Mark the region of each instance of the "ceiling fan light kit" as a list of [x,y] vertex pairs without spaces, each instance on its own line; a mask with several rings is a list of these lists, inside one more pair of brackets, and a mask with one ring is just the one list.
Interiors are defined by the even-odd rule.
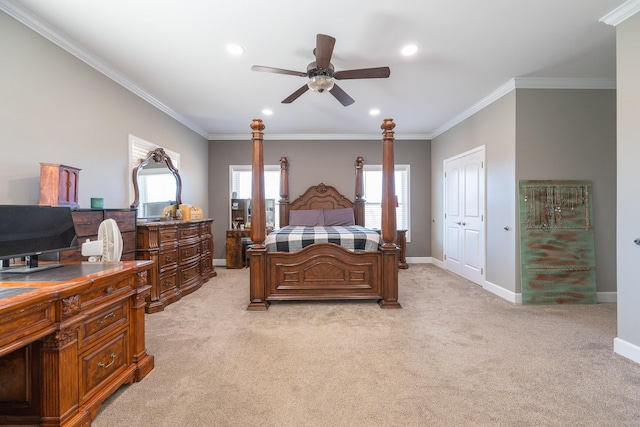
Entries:
[[328,76],[324,75],[318,75],[310,78],[307,84],[310,89],[315,92],[321,93],[325,91],[330,91],[334,86],[334,79]]
[[281,102],[284,103],[291,103],[308,90],[310,89],[315,92],[320,93],[329,92],[344,106],[352,105],[355,102],[345,91],[335,84],[335,80],[348,79],[388,78],[390,74],[390,67],[382,67],[350,70],[335,72],[333,66],[330,61],[335,43],[335,38],[322,34],[317,34],[316,47],[313,52],[316,57],[316,61],[309,64],[306,73],[276,68],[253,65],[251,70],[255,71],[266,72],[298,76],[309,78],[307,83]]

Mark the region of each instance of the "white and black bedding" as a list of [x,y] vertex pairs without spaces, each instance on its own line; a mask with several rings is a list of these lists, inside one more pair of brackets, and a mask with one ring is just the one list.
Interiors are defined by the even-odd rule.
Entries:
[[266,236],[265,245],[267,248],[268,252],[296,252],[312,244],[325,242],[332,243],[339,245],[346,249],[354,251],[377,251],[382,243],[381,235],[374,230],[355,225],[347,226],[296,226],[290,225],[275,231]]

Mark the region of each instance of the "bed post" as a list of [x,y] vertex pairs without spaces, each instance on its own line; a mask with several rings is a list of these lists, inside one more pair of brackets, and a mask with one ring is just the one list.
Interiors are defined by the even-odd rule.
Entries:
[[382,308],[401,308],[398,299],[398,250],[394,242],[396,238],[395,185],[394,137],[393,130],[395,126],[393,119],[388,118],[383,121],[381,127],[383,131],[383,157],[382,172],[383,176],[382,191],[382,225],[381,234],[384,242],[380,249],[382,253],[383,280],[382,299],[378,302]]
[[364,209],[365,205],[364,192],[363,171],[363,167],[364,161],[363,157],[359,156],[356,160],[355,165],[356,182],[355,195],[355,224],[357,225],[364,226],[365,222],[365,213]]
[[280,160],[281,169],[280,174],[280,191],[279,210],[280,214],[279,221],[279,228],[289,225],[289,196],[288,173],[288,159],[285,157],[281,157]]
[[263,140],[263,131],[265,127],[261,119],[254,119],[250,126],[252,130],[252,188],[250,237],[253,245],[247,250],[249,258],[250,272],[250,302],[246,310],[265,310],[269,307],[266,299],[264,279],[266,275],[266,254],[267,250],[264,244],[266,233],[266,221],[264,179]]

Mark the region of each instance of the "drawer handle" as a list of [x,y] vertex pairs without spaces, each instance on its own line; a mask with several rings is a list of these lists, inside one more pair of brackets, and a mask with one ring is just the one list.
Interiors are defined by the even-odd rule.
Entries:
[[96,323],[98,323],[98,325],[102,325],[105,321],[111,318],[115,318],[115,314],[116,313],[112,312],[106,315]]
[[106,288],[104,292],[104,293],[108,295],[112,293],[113,292],[113,288],[111,286],[107,288]]
[[166,280],[164,284],[166,288],[167,287],[170,287],[172,283],[171,282],[170,280]]
[[173,261],[172,257],[167,255],[165,258],[166,262],[171,262]]
[[188,273],[184,273],[183,276],[184,279],[188,279],[189,278],[189,274]]
[[99,362],[97,367],[106,369],[108,368],[115,363],[116,355],[117,354],[113,353],[111,355],[111,360],[110,362],[106,364],[102,362]]
[[92,222],[79,222],[74,225],[79,225],[83,226],[87,225],[91,225],[94,223]]

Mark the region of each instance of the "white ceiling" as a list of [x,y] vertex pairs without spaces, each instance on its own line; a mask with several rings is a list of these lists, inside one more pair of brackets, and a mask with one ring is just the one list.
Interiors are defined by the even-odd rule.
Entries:
[[[0,8],[60,45],[209,139],[247,139],[250,135],[249,125],[255,116],[265,121],[265,138],[366,138],[379,136],[383,117],[395,119],[397,138],[432,138],[511,87],[613,87],[615,76],[615,28],[599,20],[623,4],[624,0],[394,0],[334,0],[312,1],[288,0],[49,0],[0,0]],[[307,81],[303,77],[250,71],[252,64],[301,71],[312,61],[317,32],[337,38],[332,61],[336,71],[389,65],[392,74],[389,79],[343,80],[337,83],[357,102],[345,108],[332,95],[307,92],[291,104],[279,103]],[[246,49],[244,55],[235,58],[226,52],[227,43],[238,43]],[[419,51],[413,57],[403,57],[399,51],[407,43],[417,44]],[[376,118],[367,113],[374,107],[382,111]],[[262,109],[273,109],[273,116],[264,116]]]

